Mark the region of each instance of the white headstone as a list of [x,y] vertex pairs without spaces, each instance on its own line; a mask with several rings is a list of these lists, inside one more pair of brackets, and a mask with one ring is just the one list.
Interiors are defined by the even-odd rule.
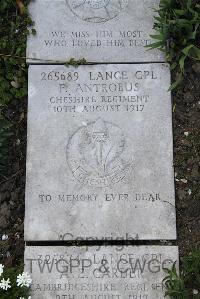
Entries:
[[66,61],[72,58],[79,59],[84,58],[89,62],[153,62],[164,61],[164,55],[159,50],[147,51],[145,47],[152,42],[150,36],[153,32],[153,15],[155,15],[154,9],[158,7],[159,0],[76,0],[34,0],[30,5],[30,12],[35,23],[35,27],[37,34],[29,37],[28,42],[27,55],[29,63],[41,63],[40,59],[47,63],[51,63],[47,60],[52,60],[60,62]]
[[173,263],[177,261],[177,269],[178,267],[178,249],[174,246],[140,246],[116,247],[112,246],[102,247],[90,247],[86,249],[85,247],[54,247],[26,247],[25,254],[25,271],[29,272],[33,280],[31,288],[31,298],[34,299],[119,299],[164,299],[165,290],[163,279],[167,274],[163,270],[163,268],[172,268]]
[[30,66],[29,71],[28,141],[27,164],[25,240],[60,240],[81,238],[102,239],[107,238],[118,239],[176,239],[176,230],[174,196],[174,183],[172,137],[171,100],[170,94],[167,90],[170,84],[170,72],[167,64],[107,65],[70,67],[50,65]]

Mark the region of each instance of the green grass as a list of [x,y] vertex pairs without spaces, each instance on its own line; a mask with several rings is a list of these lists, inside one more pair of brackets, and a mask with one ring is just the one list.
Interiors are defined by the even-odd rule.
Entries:
[[172,269],[165,269],[167,275],[164,280],[164,281],[166,288],[166,294],[164,295],[168,295],[171,299],[188,299],[192,298],[196,299],[200,299],[200,250],[193,250],[190,254],[182,259],[181,271],[178,275],[175,265],[173,265]]

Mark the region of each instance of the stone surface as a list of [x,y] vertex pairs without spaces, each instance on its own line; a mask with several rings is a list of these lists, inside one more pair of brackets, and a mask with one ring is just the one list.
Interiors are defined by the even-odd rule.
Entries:
[[154,62],[165,61],[163,54],[159,50],[147,51],[144,47],[152,42],[149,35],[153,33],[153,21],[154,9],[158,6],[159,0],[92,0],[88,1],[82,0],[34,0],[30,6],[30,11],[35,22],[36,36],[29,36],[27,52],[28,62],[35,63],[42,63],[34,58],[45,60],[46,63],[51,63],[47,60],[67,61],[71,58],[79,59],[84,58],[89,62]]
[[29,73],[28,141],[27,162],[25,240],[61,240],[83,238],[102,239],[107,238],[118,239],[176,239],[175,209],[174,202],[174,182],[172,140],[171,95],[167,90],[170,84],[170,72],[167,64],[153,64],[141,65],[112,65],[82,66],[78,68],[50,65],[30,66]]
[[31,298],[39,299],[102,299],[163,299],[169,297],[164,297],[165,289],[162,281],[166,274],[162,268],[171,268],[175,260],[178,268],[178,249],[174,246],[143,246],[113,247],[115,246],[97,247],[92,246],[88,248],[82,247],[26,247],[25,254],[25,270],[31,274],[33,280]]

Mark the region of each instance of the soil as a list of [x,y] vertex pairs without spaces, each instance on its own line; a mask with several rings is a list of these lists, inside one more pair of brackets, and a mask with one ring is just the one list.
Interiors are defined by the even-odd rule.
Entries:
[[180,89],[173,94],[173,110],[174,146],[175,185],[176,191],[177,224],[178,234],[178,241],[180,256],[183,256],[189,253],[194,248],[200,248],[200,63],[194,63],[187,67],[184,81]]
[[[200,247],[200,168],[200,63],[195,63],[187,66],[185,79],[182,85],[177,91],[173,93],[173,116],[174,138],[174,157],[175,173],[176,195],[178,242],[181,257],[188,254],[192,248]],[[1,176],[0,191],[0,258],[3,263],[7,265],[15,265],[22,262],[24,249],[23,232],[24,208],[25,186],[25,171],[26,149],[26,122],[27,100],[13,102],[4,112],[7,118],[13,121],[15,125],[14,135],[10,142],[7,176]]]
[[24,247],[23,233],[25,189],[26,143],[26,124],[27,98],[22,101],[13,101],[4,112],[5,116],[14,123],[13,135],[10,141],[8,163],[8,168],[6,172],[6,176],[0,176],[0,182],[0,260],[2,260],[4,264],[9,266],[22,263]]

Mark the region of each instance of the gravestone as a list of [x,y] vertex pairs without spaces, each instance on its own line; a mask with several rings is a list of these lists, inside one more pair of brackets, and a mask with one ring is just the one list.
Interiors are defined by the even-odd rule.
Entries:
[[29,8],[32,18],[35,22],[35,27],[37,34],[29,37],[27,48],[28,63],[42,63],[40,62],[49,63],[53,60],[59,63],[66,61],[72,58],[79,59],[84,58],[89,62],[107,62],[111,63],[128,62],[156,62],[165,60],[164,55],[159,50],[147,51],[145,47],[152,42],[149,35],[154,33],[152,29],[154,21],[153,22],[154,9],[158,7],[159,0],[60,0],[35,0],[30,4]]
[[139,64],[131,65],[117,65],[79,66],[78,68],[53,65],[35,65],[29,67],[28,141],[25,225],[25,239],[30,241],[89,239],[139,239],[143,240],[168,239],[176,239],[172,138],[171,95],[167,90],[170,84],[170,72],[167,64]]
[[26,247],[25,254],[25,271],[30,273],[33,279],[33,283],[31,287],[31,298],[36,299],[128,299],[164,299],[165,290],[163,280],[166,275],[162,268],[171,268],[174,262],[178,262],[178,249],[174,246],[136,246],[120,247],[108,246],[83,248],[85,247],[37,247],[33,246],[31,247]]

